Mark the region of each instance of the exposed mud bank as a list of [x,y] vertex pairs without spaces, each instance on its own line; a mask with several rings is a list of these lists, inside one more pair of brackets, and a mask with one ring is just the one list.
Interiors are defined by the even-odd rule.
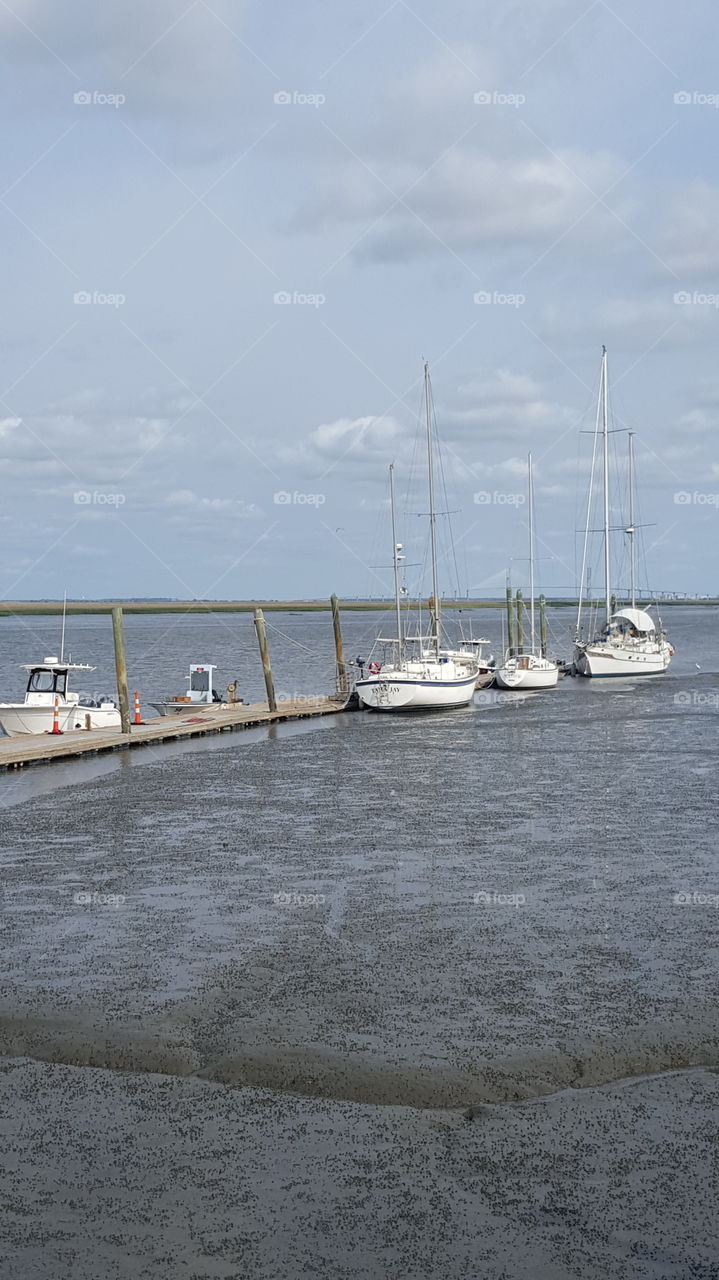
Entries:
[[684,1024],[628,1029],[620,1041],[613,1037],[576,1041],[506,1057],[478,1054],[473,1069],[456,1070],[447,1064],[392,1063],[376,1055],[341,1055],[327,1048],[284,1045],[245,1048],[207,1061],[192,1043],[127,1026],[83,1026],[69,1019],[0,1018],[0,1056],[30,1058],[36,1061],[115,1071],[190,1077],[237,1088],[253,1087],[308,1097],[384,1106],[410,1106],[416,1108],[447,1108],[514,1101],[550,1095],[567,1088],[592,1088],[623,1079],[701,1067],[714,1068],[719,1061],[719,1017],[711,1025],[708,1013],[703,1024]]

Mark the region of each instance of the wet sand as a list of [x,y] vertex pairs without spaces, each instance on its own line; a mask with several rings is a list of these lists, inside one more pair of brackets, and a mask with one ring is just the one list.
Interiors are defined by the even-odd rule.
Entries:
[[693,1071],[564,1093],[540,1100],[459,1110],[417,1110],[305,1099],[256,1089],[237,1090],[177,1077],[127,1074],[5,1059],[0,1077],[8,1183],[3,1214],[3,1280],[206,1280],[316,1276],[331,1280],[481,1276],[491,1280],[708,1280],[717,1275],[714,1218],[717,1156],[706,1143],[711,1114],[719,1102],[719,1076],[707,1071]]
[[[678,770],[662,771],[661,787],[646,787],[680,728],[653,705],[652,694],[629,725],[635,754],[619,775],[612,762],[627,740],[626,700],[603,702],[602,744],[576,803],[555,780],[575,764],[597,706],[578,696],[499,717],[457,713],[448,732],[442,716],[417,726],[355,715],[319,732],[170,757],[38,796],[3,812],[4,960],[0,997],[0,1046],[9,1094],[3,1112],[12,1137],[6,1181],[8,1278],[133,1277],[428,1277],[546,1280],[717,1280],[719,1251],[713,1228],[719,1023],[715,997],[718,909],[712,903],[717,828],[706,720],[693,726]],[[616,820],[630,805],[638,835],[625,839]],[[520,789],[511,770],[521,743],[526,774]]]

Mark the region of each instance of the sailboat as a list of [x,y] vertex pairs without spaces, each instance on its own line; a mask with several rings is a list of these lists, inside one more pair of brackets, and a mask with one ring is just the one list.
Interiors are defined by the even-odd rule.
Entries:
[[[431,388],[428,363],[424,364],[424,398],[426,425],[432,589],[430,636],[407,636],[403,630],[399,573],[402,559],[402,544],[397,542],[394,484],[394,463],[390,468],[390,494],[392,525],[396,623],[397,635],[390,640],[380,638],[379,643],[392,645],[392,659],[386,666],[372,661],[368,668],[369,674],[356,682],[356,690],[361,704],[371,710],[394,711],[449,709],[468,705],[472,700],[480,669],[476,648],[446,649],[441,644],[441,607],[438,580],[435,497],[434,492],[434,456]],[[412,656],[411,645],[419,645],[419,651]]]
[[508,654],[503,664],[497,669],[496,682],[499,687],[514,690],[537,690],[556,687],[559,677],[559,669],[557,663],[549,660],[543,652],[537,652],[535,621],[535,583],[534,506],[532,456],[530,452],[528,459],[529,562],[530,572],[530,623],[531,641],[529,651],[523,649],[515,655]]
[[656,675],[665,673],[674,652],[665,633],[647,611],[638,607],[636,599],[636,563],[635,542],[636,528],[634,516],[635,491],[633,433],[629,432],[629,522],[624,531],[629,540],[630,558],[630,605],[617,609],[612,608],[611,565],[608,428],[608,368],[607,349],[603,346],[600,387],[592,466],[592,481],[599,433],[602,441],[603,483],[603,530],[605,621],[600,631],[588,642],[582,641],[581,624],[583,603],[582,594],[586,564],[592,494],[591,480],[585,533],[579,604],[577,618],[574,663],[574,672],[582,676],[596,678]]

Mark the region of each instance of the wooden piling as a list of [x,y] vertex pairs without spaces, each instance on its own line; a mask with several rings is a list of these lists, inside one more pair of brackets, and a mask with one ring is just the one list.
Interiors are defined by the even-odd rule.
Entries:
[[347,670],[344,655],[339,606],[337,595],[333,593],[330,598],[336,655],[336,687],[338,693],[343,694],[348,693]]
[[508,656],[512,657],[515,653],[514,634],[514,617],[512,593],[512,589],[509,584],[506,589],[507,619],[507,644]]
[[543,658],[547,657],[547,630],[546,607],[546,600],[544,594],[541,594],[539,598],[540,626],[540,651]]
[[269,651],[267,642],[266,629],[263,611],[259,608],[254,611],[254,624],[256,629],[260,651],[267,694],[268,705],[270,712],[275,712],[277,708]]
[[117,606],[112,608],[112,620],[118,699],[121,721],[121,733],[130,734],[130,707],[124,644],[122,607]]
[[524,604],[522,590],[517,590],[516,595],[517,636],[517,654],[523,653],[524,637]]

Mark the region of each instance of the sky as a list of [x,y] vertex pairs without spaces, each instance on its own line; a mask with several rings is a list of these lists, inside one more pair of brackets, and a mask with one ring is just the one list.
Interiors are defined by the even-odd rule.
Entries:
[[[602,345],[608,346],[616,475],[621,479],[628,428],[634,435],[647,589],[718,594],[716,555],[719,496],[719,180],[715,163],[719,116],[715,5],[697,0],[678,8],[667,0],[547,0],[347,1],[261,4],[245,0],[131,0],[103,7],[90,0],[1,0],[0,17],[5,125],[0,180],[5,276],[0,324],[0,596],[9,599],[141,597],[280,599],[390,594],[388,465],[396,464],[400,534],[419,590],[427,525],[417,466],[423,359],[429,362],[447,496],[456,553],[448,552],[449,516],[442,515],[441,586],[481,596],[526,583],[527,453],[533,456],[540,584],[549,593],[575,590]],[[626,484],[612,492],[612,523],[626,525]],[[615,572],[622,586],[623,535],[619,531]]]

